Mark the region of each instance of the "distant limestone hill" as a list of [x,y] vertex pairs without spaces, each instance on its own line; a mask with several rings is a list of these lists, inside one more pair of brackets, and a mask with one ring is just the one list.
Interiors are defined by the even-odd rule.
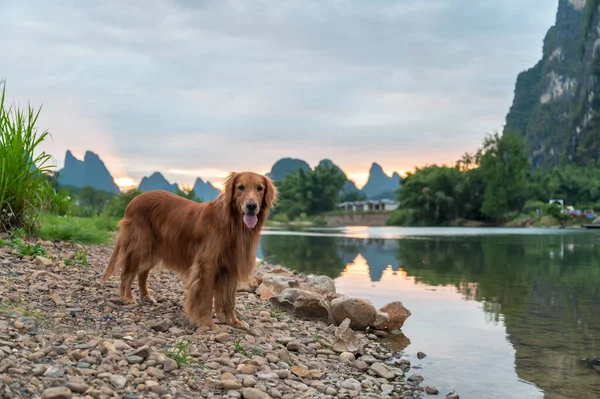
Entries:
[[276,182],[284,180],[287,175],[302,169],[306,171],[310,171],[311,167],[303,160],[287,157],[289,158],[283,158],[277,161],[273,166],[271,171],[266,175]]
[[[368,182],[363,189],[358,189],[355,183],[351,180],[347,178],[341,194],[344,195],[354,194],[371,199],[395,199],[397,196],[396,192],[400,187],[401,178],[398,173],[394,172],[391,177],[386,175],[379,164],[373,163],[370,170]],[[300,169],[307,170],[312,170],[306,161],[289,157],[281,159],[274,164],[271,171],[268,176],[277,181],[283,180],[287,175]],[[347,176],[343,170],[329,159],[324,159],[319,162],[319,166],[325,165],[334,167],[341,171],[346,176]]]
[[342,189],[342,194],[361,193],[361,190],[357,188],[355,183],[347,177],[346,173],[337,165],[328,159],[324,159],[320,161],[318,166],[327,166],[336,168],[346,176],[346,180]]
[[[103,162],[95,153],[87,150],[83,161],[76,159],[71,152],[66,151],[64,167],[60,171],[58,184],[62,186],[73,186],[79,188],[88,186],[111,193],[118,194],[120,191],[113,178]],[[358,189],[355,183],[347,177],[343,170],[329,159],[322,159],[317,166],[327,166],[336,168],[346,176],[346,180],[340,193],[343,202],[366,198],[371,199],[396,199],[396,191],[400,186],[401,177],[395,172],[391,177],[387,176],[379,164],[373,163],[370,170],[368,182],[362,189]],[[305,160],[287,157],[279,160],[275,163],[267,175],[276,182],[285,179],[288,175],[301,169],[307,171],[313,170]],[[161,190],[176,193],[179,187],[176,183],[171,183],[158,171],[143,178],[137,188],[142,192]],[[216,199],[221,192],[209,181],[205,181],[201,178],[197,178],[193,187],[194,195],[204,202]]]
[[142,178],[138,188],[142,192],[147,192],[157,190],[162,190],[174,193],[178,191],[178,186],[176,183],[170,184],[166,179],[160,172],[154,172],[153,174],[147,177]]
[[204,182],[201,178],[197,178],[193,187],[193,189],[195,196],[204,202],[213,200],[217,198],[221,192],[216,188],[208,181]]
[[114,179],[98,155],[90,151],[85,152],[83,162],[74,157],[70,150],[67,150],[63,169],[59,170],[59,175],[58,184],[64,186],[71,186],[81,188],[85,186],[90,186],[96,189],[116,194],[120,192],[119,188],[114,181]]
[[401,178],[398,173],[394,172],[391,177],[386,175],[380,165],[374,162],[370,168],[368,181],[362,189],[362,192],[366,195],[368,199],[385,199],[383,198],[393,199],[397,197],[396,192],[400,187]]

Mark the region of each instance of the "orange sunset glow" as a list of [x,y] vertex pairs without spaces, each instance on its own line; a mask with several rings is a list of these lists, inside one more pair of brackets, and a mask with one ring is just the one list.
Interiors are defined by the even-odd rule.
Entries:
[[121,177],[113,179],[121,191],[126,191],[134,188],[138,188],[139,182],[134,179],[127,177]]

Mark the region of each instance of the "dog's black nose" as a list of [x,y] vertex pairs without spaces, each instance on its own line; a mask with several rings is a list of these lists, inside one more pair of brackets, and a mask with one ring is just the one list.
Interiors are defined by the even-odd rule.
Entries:
[[256,202],[252,201],[251,201],[246,204],[246,206],[247,210],[251,212],[255,212],[257,208],[257,206]]

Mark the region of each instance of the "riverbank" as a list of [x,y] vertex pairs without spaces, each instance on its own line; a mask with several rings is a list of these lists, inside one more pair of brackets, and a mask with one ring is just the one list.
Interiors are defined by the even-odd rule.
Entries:
[[[260,264],[255,282],[239,287],[237,309],[240,318],[250,324],[249,330],[234,329],[219,323],[218,330],[200,333],[187,321],[182,308],[185,296],[181,282],[171,273],[159,269],[152,273],[149,282],[157,303],[125,305],[116,294],[118,279],[114,277],[105,285],[98,283],[113,248],[105,245],[77,246],[62,243],[42,242],[47,256],[32,258],[18,256],[8,247],[0,248],[0,391],[1,397],[83,398],[128,397],[195,398],[200,396],[218,398],[327,398],[342,397],[407,398],[436,393],[435,388],[420,386],[424,378],[411,370],[410,362],[401,354],[406,336],[385,330],[383,326],[399,315],[381,319],[381,310],[376,312],[377,319],[360,319],[347,303],[360,303],[331,292],[335,288],[327,278],[310,279],[273,265]],[[381,329],[350,331],[345,320],[348,315],[353,317],[352,323],[378,324]],[[331,306],[335,319],[345,318],[341,326],[331,323],[322,307]],[[294,302],[293,293],[304,292],[303,304]]]

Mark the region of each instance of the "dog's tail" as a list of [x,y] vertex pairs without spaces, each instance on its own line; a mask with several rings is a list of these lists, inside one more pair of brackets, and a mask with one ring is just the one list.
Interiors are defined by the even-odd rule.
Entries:
[[104,274],[101,280],[103,284],[104,283],[111,277],[114,275],[116,271],[117,261],[120,256],[122,245],[120,242],[117,242]]
[[[114,275],[116,271],[119,258],[122,256],[121,251],[122,253],[124,243],[122,239],[117,239],[116,244],[104,274],[101,280],[102,283],[105,283],[108,279]],[[118,223],[121,233],[121,237],[125,236],[123,229],[127,223],[123,219]]]

